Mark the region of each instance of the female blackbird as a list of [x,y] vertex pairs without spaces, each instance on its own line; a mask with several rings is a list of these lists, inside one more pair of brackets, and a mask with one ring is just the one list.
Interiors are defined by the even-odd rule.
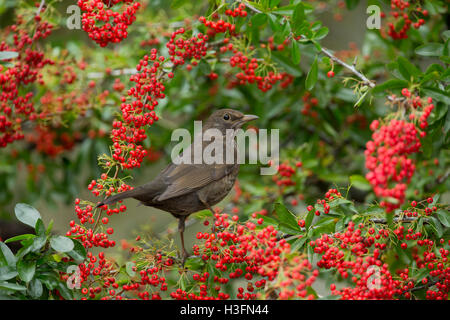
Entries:
[[[184,231],[186,218],[191,214],[201,210],[208,209],[215,215],[211,207],[225,198],[233,186],[239,170],[239,163],[237,163],[237,150],[234,138],[236,129],[241,128],[246,122],[259,118],[254,115],[245,115],[238,111],[230,109],[220,109],[212,114],[203,125],[202,134],[207,135],[207,129],[215,129],[216,134],[221,134],[223,145],[223,161],[209,164],[201,156],[200,163],[193,161],[179,164],[171,163],[152,181],[146,184],[110,197],[101,202],[97,207],[108,205],[127,198],[133,198],[138,200],[144,205],[160,209],[170,213],[179,220],[178,229],[180,233],[183,253],[183,263],[187,256],[184,244]],[[192,143],[189,148],[192,160],[196,149],[204,150],[211,143],[204,138],[200,141]],[[233,152],[233,161],[225,161],[226,150]]]

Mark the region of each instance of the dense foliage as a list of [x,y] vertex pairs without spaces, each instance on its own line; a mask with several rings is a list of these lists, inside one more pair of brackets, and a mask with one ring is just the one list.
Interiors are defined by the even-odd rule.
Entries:
[[[69,299],[432,299],[447,300],[450,284],[449,138],[449,57],[448,2],[441,0],[419,1],[345,0],[326,1],[276,0],[238,1],[78,0],[76,5],[68,1],[34,1],[0,2],[1,29],[0,56],[0,177],[2,217],[15,212],[16,218],[36,231],[0,241],[0,298]],[[194,120],[203,119],[220,107],[229,107],[260,116],[251,128],[280,129],[280,163],[274,176],[260,176],[259,169],[268,163],[243,165],[231,197],[215,208],[216,216],[205,210],[189,217],[205,224],[189,251],[193,254],[182,266],[178,246],[169,238],[150,232],[119,244],[109,221],[132,210],[126,202],[95,208],[103,198],[134,187],[132,180],[157,161],[170,162],[171,130],[180,127],[192,129]],[[46,228],[38,211],[23,202],[36,205],[38,199],[47,203],[75,203],[67,234],[58,236]],[[363,15],[362,25],[352,27],[363,30],[363,40],[339,51],[325,45],[331,28],[338,30],[344,16],[351,17]],[[380,7],[381,28],[366,29],[366,6],[374,4]],[[20,249],[14,254],[7,245],[20,242]],[[91,193],[84,200],[80,195],[84,185]]]

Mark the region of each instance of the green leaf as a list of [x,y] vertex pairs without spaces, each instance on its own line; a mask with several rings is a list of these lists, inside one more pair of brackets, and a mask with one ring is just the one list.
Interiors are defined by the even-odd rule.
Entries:
[[36,223],[35,230],[37,235],[44,235],[46,231],[45,226],[42,220],[43,219],[38,219]]
[[74,249],[66,253],[75,260],[75,262],[79,263],[83,261],[86,257],[86,250],[82,244],[78,241],[76,240],[72,240],[74,244]]
[[55,251],[62,252],[62,253],[72,251],[74,247],[74,243],[73,242],[70,238],[63,236],[52,236],[50,239],[50,244],[51,246]]
[[266,14],[262,13],[257,13],[251,18],[251,22],[253,27],[258,27],[263,25],[268,22],[268,17]]
[[331,217],[324,217],[314,225],[314,234],[318,235],[326,233],[332,233],[335,229],[335,221],[334,223],[335,218]]
[[449,94],[444,91],[435,88],[427,87],[423,87],[425,88],[421,88],[421,91],[432,98],[442,102],[447,105],[450,105],[450,99]]
[[0,266],[13,266],[15,267],[17,259],[7,245],[0,241]]
[[303,238],[296,239],[294,243],[291,246],[291,250],[292,252],[301,250],[305,243],[308,239],[306,236],[301,237]]
[[369,182],[366,178],[361,175],[354,175],[350,176],[350,181],[351,185],[358,189],[365,191],[368,191],[372,189],[372,188]]
[[384,94],[386,90],[400,89],[409,87],[408,86],[408,82],[404,80],[396,79],[391,79],[379,85],[372,89],[372,93],[376,94],[377,93],[382,93]]
[[449,39],[450,39],[450,30],[447,30],[442,33],[442,36],[445,42],[446,41]]
[[6,60],[13,59],[18,57],[18,52],[8,51],[0,51],[0,60]]
[[414,65],[408,61],[408,60],[401,56],[399,56],[397,60],[399,68],[400,73],[404,76],[405,79],[409,81],[413,78],[417,78],[421,75],[421,71]]
[[330,30],[326,27],[322,27],[313,35],[313,39],[318,40],[320,40],[324,38],[328,35],[329,31]]
[[295,41],[293,41],[292,44],[292,48],[291,52],[292,56],[292,62],[295,64],[299,64],[301,59],[301,55],[298,43]]
[[317,56],[311,66],[311,69],[310,69],[306,78],[305,83],[306,90],[311,91],[314,87],[317,80],[318,74],[318,65]]
[[278,21],[277,17],[273,14],[269,13],[268,15],[269,19],[269,24],[273,32],[278,32],[282,30],[282,26],[280,22]]
[[433,228],[437,237],[442,237],[442,236],[444,232],[443,228],[441,224],[438,219],[434,217],[430,217],[430,224]]
[[174,9],[180,8],[182,6],[188,1],[185,0],[173,0],[171,6]]
[[291,23],[292,29],[294,32],[295,33],[300,29],[303,23],[306,19],[305,13],[304,11],[304,7],[303,3],[299,3],[295,8],[293,12]]
[[8,243],[18,241],[29,239],[36,237],[35,235],[31,234],[23,234],[13,237],[9,238],[3,243]]
[[28,292],[31,297],[35,299],[36,299],[42,296],[43,292],[43,286],[40,280],[38,279],[33,279],[29,284],[28,288]]
[[67,300],[73,300],[73,291],[69,289],[68,288],[65,282],[60,282],[57,287],[59,292],[64,299]]
[[17,291],[22,291],[26,290],[26,287],[23,286],[15,283],[11,283],[3,281],[0,281],[0,288]]
[[34,252],[38,252],[46,243],[47,241],[47,237],[46,235],[42,235],[40,236],[35,238],[30,248],[30,251]]
[[4,267],[0,267],[0,280],[8,280],[16,277],[18,274],[15,268],[10,266],[2,266]]
[[306,217],[305,222],[305,228],[307,229],[311,226],[314,216],[315,216],[314,211],[315,210],[310,210],[312,211],[309,211]]
[[415,53],[419,55],[426,56],[441,56],[443,53],[444,45],[440,43],[429,43],[420,46],[415,49]]
[[441,209],[437,211],[437,216],[439,220],[445,227],[449,228],[450,226],[450,212]]
[[15,207],[15,214],[18,220],[25,224],[29,225],[34,229],[39,218],[40,220],[41,218],[40,213],[33,207],[27,204],[22,203],[18,203]]
[[133,269],[134,266],[135,268],[135,263],[134,263],[130,261],[126,263],[126,270],[127,274],[131,277],[133,277],[137,274],[136,273]]
[[20,278],[24,281],[28,283],[29,282],[33,279],[35,273],[36,265],[35,261],[18,260],[17,265],[17,270]]
[[286,208],[283,204],[279,203],[275,203],[274,208],[280,222],[280,225],[284,225],[285,226],[296,231],[301,231],[300,227],[298,225],[297,220],[295,215]]
[[272,60],[282,67],[284,70],[290,74],[295,77],[298,77],[302,75],[302,72],[299,66],[299,65],[294,64],[289,58],[277,52],[273,52],[272,55]]

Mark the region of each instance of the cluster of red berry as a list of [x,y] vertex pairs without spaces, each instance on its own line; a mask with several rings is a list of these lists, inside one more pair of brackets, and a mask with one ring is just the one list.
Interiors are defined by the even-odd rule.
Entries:
[[246,17],[247,15],[246,8],[245,4],[240,3],[239,6],[233,9],[228,9],[224,12],[227,16],[238,17]]
[[[130,0],[78,0],[78,5],[83,12],[82,19],[82,29],[88,33],[89,37],[102,47],[104,47],[109,43],[117,43],[126,38],[128,34],[127,29],[136,19],[135,14],[141,5],[138,1]],[[122,3],[121,8],[120,6],[121,13],[110,9],[111,7],[119,4]],[[101,23],[101,27],[97,25]]]
[[70,134],[66,132],[59,133],[48,128],[39,125],[34,128],[34,132],[25,135],[25,140],[35,147],[37,152],[42,153],[54,158],[60,154],[65,151],[70,150],[74,147],[76,140],[80,138],[80,134]]
[[306,116],[310,116],[310,117],[315,119],[319,116],[318,115],[317,111],[313,110],[311,110],[312,108],[318,105],[318,99],[312,96],[310,92],[305,92],[305,93],[302,98],[303,102],[304,102],[303,107],[301,111],[302,115]]
[[9,45],[4,40],[0,44],[0,51],[13,51],[18,53],[18,57],[8,61],[14,65],[11,67],[0,66],[0,147],[5,147],[16,140],[23,139],[22,126],[23,121],[30,120],[35,120],[37,117],[32,99],[34,93],[30,90],[26,90],[27,93],[22,93],[21,88],[34,83],[43,84],[41,71],[47,65],[53,64],[53,61],[45,57],[43,52],[35,48],[34,44],[39,40],[48,37],[52,30],[53,26],[41,20],[39,15],[34,19],[33,30],[28,30],[27,23],[22,16],[18,16],[16,23],[9,27],[6,32],[13,34],[13,44]]
[[[280,299],[287,299],[292,297],[313,299],[314,297],[307,294],[307,290],[315,280],[318,275],[318,271],[311,272],[312,266],[305,258],[299,256],[289,259],[290,246],[286,241],[277,239],[277,231],[272,225],[257,229],[256,226],[264,224],[264,218],[253,215],[251,220],[243,224],[238,223],[239,218],[235,215],[231,217],[227,214],[215,214],[215,228],[221,230],[216,234],[212,234],[199,232],[196,238],[205,242],[194,246],[194,254],[202,258],[204,262],[211,261],[222,274],[221,278],[214,279],[216,283],[210,292],[218,292],[221,288],[221,284],[226,284],[232,279],[245,279],[248,284],[244,287],[239,287],[236,295],[237,299],[254,299],[260,297],[267,283],[276,279],[283,279],[276,283]],[[202,282],[202,276],[196,280]],[[205,291],[208,286],[205,282]],[[241,269],[243,263],[245,268]]]
[[[429,16],[429,14],[427,10],[422,9],[420,2],[413,1],[399,0],[391,0],[391,15],[394,20],[388,23],[388,30],[387,32],[390,37],[395,40],[398,39],[404,39],[408,38],[407,32],[412,26],[417,29],[426,23],[425,22],[424,18]],[[385,19],[386,14],[382,12],[381,17]]]
[[[373,227],[367,227],[360,223],[357,229],[354,223],[350,222],[345,232],[330,235],[324,234],[318,239],[309,243],[315,253],[320,254],[321,258],[317,263],[317,267],[335,270],[345,279],[349,278],[356,285],[337,289],[334,283],[330,287],[333,295],[341,296],[341,299],[397,299],[401,297],[410,298],[412,289],[419,285],[428,283],[432,279],[439,279],[435,280],[437,291],[428,288],[427,299],[447,299],[449,289],[448,285],[450,280],[450,267],[448,267],[448,251],[442,247],[438,250],[435,243],[431,240],[424,238],[421,232],[414,232],[412,228],[406,229],[408,234],[404,235],[405,229],[402,225],[392,232],[400,240],[405,240],[418,246],[412,245],[412,256],[419,271],[422,269],[429,270],[429,274],[422,279],[415,279],[408,274],[414,267],[398,270],[396,274],[391,274],[382,254],[390,237],[390,232],[386,229],[381,228],[377,230]],[[400,246],[404,251],[409,247],[404,241]],[[426,247],[422,254],[422,259],[419,254],[419,247]],[[439,243],[444,244],[443,238]],[[435,252],[440,252],[438,256]]]
[[[407,120],[399,120],[393,119],[386,123],[381,125],[378,120],[374,120],[370,127],[373,132],[372,140],[367,142],[365,154],[366,158],[366,166],[369,170],[366,177],[372,185],[377,196],[385,199],[380,203],[389,212],[401,206],[404,202],[406,189],[415,171],[415,161],[409,157],[414,153],[418,152],[421,146],[420,137],[424,137],[426,133],[417,128],[414,122],[419,116],[419,125],[421,129],[427,128],[427,119],[434,107],[431,97],[426,100],[427,104],[423,109],[424,103],[420,97],[413,97],[406,88],[402,92],[407,100],[401,102],[403,107],[410,113]],[[388,198],[395,199],[395,201],[389,201]]]
[[[169,51],[170,61],[176,66],[180,65],[184,65],[186,61],[191,59],[200,60],[206,55],[207,49],[206,43],[209,39],[209,37],[200,33],[188,39],[180,38],[176,39],[179,35],[183,35],[185,32],[185,28],[180,28],[171,34],[170,39],[166,45]],[[173,77],[173,75],[169,74],[169,78]]]
[[280,187],[285,186],[292,186],[296,184],[296,183],[292,178],[292,176],[296,173],[298,168],[302,167],[302,162],[298,161],[293,167],[288,162],[280,164],[277,168],[277,174],[276,174],[272,176],[272,180]]

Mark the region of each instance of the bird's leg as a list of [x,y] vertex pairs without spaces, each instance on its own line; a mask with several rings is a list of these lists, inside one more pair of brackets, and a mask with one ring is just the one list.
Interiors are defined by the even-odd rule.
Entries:
[[183,267],[185,262],[185,261],[188,256],[188,254],[185,248],[184,239],[184,233],[186,216],[180,216],[179,218],[179,222],[178,229],[180,234],[181,240],[182,249],[183,253],[181,254],[183,255],[182,262]]

